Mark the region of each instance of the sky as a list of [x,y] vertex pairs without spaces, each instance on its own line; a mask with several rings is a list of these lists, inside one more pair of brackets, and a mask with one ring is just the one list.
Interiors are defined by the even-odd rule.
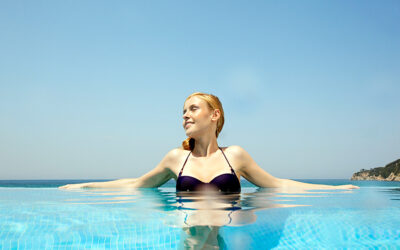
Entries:
[[0,1],[0,179],[108,179],[138,177],[154,168],[168,151],[179,146],[186,137],[182,125],[182,108],[187,95],[198,91],[215,94],[221,99],[225,113],[225,125],[218,139],[220,146],[241,145],[265,171],[279,178],[302,179],[325,178],[350,178],[354,172],[381,166],[400,158],[400,1],[155,1]]

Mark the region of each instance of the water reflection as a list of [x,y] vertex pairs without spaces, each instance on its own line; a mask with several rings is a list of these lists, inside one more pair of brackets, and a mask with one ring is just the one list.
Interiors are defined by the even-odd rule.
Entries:
[[[221,227],[226,226],[241,226],[254,223],[257,217],[254,211],[279,207],[291,207],[299,205],[277,203],[269,198],[273,197],[268,190],[259,189],[252,192],[236,194],[200,193],[187,193],[183,192],[177,193],[177,201],[178,211],[185,214],[183,221],[181,239],[181,249],[226,249],[226,243],[220,231]],[[285,220],[282,220],[281,229],[283,229]]]
[[384,189],[379,192],[381,192],[386,194],[390,196],[388,197],[392,197],[389,199],[392,200],[396,201],[400,200],[400,188],[391,188],[389,189]]
[[[293,190],[284,190],[268,188],[243,188],[242,193],[236,194],[224,194],[213,192],[176,192],[174,188],[161,188],[157,189],[92,189],[68,190],[68,192],[76,192],[85,197],[65,200],[71,204],[97,204],[136,203],[128,209],[151,209],[164,214],[164,223],[169,226],[182,228],[180,248],[185,249],[223,249],[227,247],[221,229],[226,226],[235,227],[248,225],[256,222],[257,218],[256,212],[276,208],[284,208],[304,206],[311,206],[307,204],[301,204],[299,197],[320,198],[332,193],[349,193],[353,191],[329,191]],[[275,236],[269,239],[271,248],[279,242],[280,235],[284,228],[285,222],[290,213],[281,211],[269,225]]]

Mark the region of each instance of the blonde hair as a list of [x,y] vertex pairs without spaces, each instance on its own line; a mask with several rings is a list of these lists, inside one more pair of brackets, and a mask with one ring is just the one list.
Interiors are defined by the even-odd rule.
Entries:
[[[217,138],[223,127],[224,123],[224,113],[222,105],[218,97],[214,95],[200,92],[195,92],[190,95],[186,98],[185,102],[192,97],[196,96],[200,98],[206,102],[211,110],[215,110],[216,109],[220,110],[220,117],[218,121],[217,120],[216,136]],[[195,140],[192,138],[188,137],[187,139],[182,142],[182,147],[186,150],[193,150],[195,144]]]

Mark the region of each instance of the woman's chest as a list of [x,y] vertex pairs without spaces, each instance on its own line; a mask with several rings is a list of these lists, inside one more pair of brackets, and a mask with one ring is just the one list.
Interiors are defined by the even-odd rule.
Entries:
[[[216,177],[220,175],[235,172],[237,172],[234,165],[230,162],[236,163],[236,159],[231,159],[230,161],[222,155],[219,157],[192,157],[191,155],[174,169],[176,169],[174,172],[178,178],[180,172],[180,176],[190,176],[196,178],[202,182],[207,183],[211,181]],[[240,178],[240,175],[236,177]]]

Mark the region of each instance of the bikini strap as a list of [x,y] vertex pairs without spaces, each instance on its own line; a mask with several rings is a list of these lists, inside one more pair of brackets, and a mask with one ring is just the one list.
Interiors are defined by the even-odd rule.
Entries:
[[235,171],[233,169],[226,156],[222,149],[219,147],[219,148],[224,156],[228,164],[231,169],[232,174],[235,174]]
[[180,172],[179,173],[178,177],[180,177],[182,173],[186,163],[191,153],[191,151],[190,151],[182,167]]

